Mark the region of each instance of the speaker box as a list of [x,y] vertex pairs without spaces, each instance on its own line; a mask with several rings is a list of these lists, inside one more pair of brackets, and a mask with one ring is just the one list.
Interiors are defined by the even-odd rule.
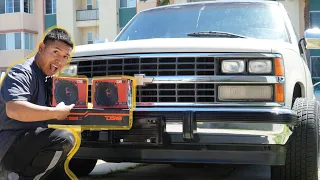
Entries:
[[67,105],[75,104],[76,109],[77,108],[87,108],[88,102],[88,80],[85,78],[65,77],[53,77],[52,80],[52,106],[55,106],[61,102],[63,102]]
[[127,78],[109,78],[105,77],[107,78],[93,78],[92,81],[92,95],[91,93],[93,109],[94,108],[112,108],[127,109],[132,107],[132,80]]

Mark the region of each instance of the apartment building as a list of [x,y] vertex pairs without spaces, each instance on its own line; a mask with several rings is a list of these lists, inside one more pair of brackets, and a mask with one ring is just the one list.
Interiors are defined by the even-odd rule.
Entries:
[[[309,67],[310,68],[312,77],[314,77],[314,79],[318,79],[315,81],[320,81],[320,50],[311,50],[310,52]],[[310,0],[310,4],[309,8],[310,14],[310,22],[309,27],[314,28],[320,28],[320,1],[318,0]]]
[[53,4],[57,5],[56,6],[55,12],[48,12],[46,15],[46,26],[47,28],[51,26],[56,25],[66,28],[73,36],[76,45],[90,44],[95,42],[97,40],[103,40],[107,39],[111,42],[119,32],[132,17],[136,14],[137,10],[137,0],[67,0],[50,0],[53,2],[49,5]]
[[27,56],[31,55],[37,48],[38,42],[42,40],[45,31],[49,28],[55,26],[61,26],[68,30],[72,35],[76,45],[86,44],[90,44],[97,40],[104,39],[113,40],[122,28],[136,13],[137,0],[0,0],[0,72],[5,70],[12,65],[22,60]]
[[41,40],[44,30],[45,32],[43,11],[44,9],[44,0],[0,0],[0,71],[4,70],[12,64],[22,59],[33,52],[37,45],[36,43]]

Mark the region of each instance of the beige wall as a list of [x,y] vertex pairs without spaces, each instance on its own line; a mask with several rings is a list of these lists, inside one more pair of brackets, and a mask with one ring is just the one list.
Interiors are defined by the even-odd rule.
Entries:
[[80,5],[80,1],[76,0],[56,0],[57,18],[57,25],[66,29],[72,36],[75,43],[75,45],[79,45],[81,41],[81,40],[79,37],[79,31],[76,24],[76,11]]
[[[83,9],[87,9],[87,0],[78,0],[81,1],[81,8],[79,9],[85,10]],[[97,0],[92,0],[93,9],[99,8],[97,6]]]
[[299,8],[300,20],[299,18],[300,24],[300,32],[299,32],[301,37],[305,36],[304,35],[305,27],[304,14],[305,2],[304,0],[300,0],[299,3]]
[[284,1],[280,1],[284,6],[286,9],[288,13],[292,23],[294,27],[296,32],[299,34],[301,34],[302,29],[301,28],[301,24],[303,24],[303,21],[301,21],[301,16],[303,16],[303,10],[301,15],[301,11],[298,10],[304,7],[300,7],[301,5],[299,1],[301,0],[296,0],[294,1],[290,0],[286,0]]
[[45,2],[41,1],[35,1],[33,14],[21,13],[14,13],[4,14],[0,15],[0,31],[4,31],[19,30],[24,29],[32,31],[38,32],[40,36],[42,36],[44,29],[43,3]]
[[81,35],[81,43],[83,44],[87,44],[87,36],[89,32],[92,32],[93,34],[94,41],[99,39],[99,27],[89,27],[85,28],[81,28],[80,37]]
[[137,12],[139,12],[147,9],[152,8],[156,6],[156,0],[151,0],[147,1],[143,2],[145,1],[138,1],[137,6]]
[[119,19],[119,15],[118,17],[119,11],[119,1],[117,0],[100,0],[99,3],[100,8],[99,9],[99,15],[100,19],[99,26],[99,38],[102,39],[108,39],[108,41],[113,41],[114,37],[115,38],[119,31],[119,23],[118,25]]
[[[138,12],[151,8],[156,7],[156,0],[150,0],[146,1],[138,1],[137,4],[137,12]],[[187,2],[187,0],[170,0],[170,4],[176,4],[176,1],[183,1]]]
[[36,10],[34,16],[35,16],[35,20],[37,23],[38,34],[37,37],[36,42],[37,40],[36,44],[37,42],[42,40],[44,34],[45,28],[44,5],[44,1],[34,1],[35,8]]
[[10,50],[6,51],[0,51],[0,68],[7,67],[8,67],[12,65],[16,64],[23,61],[26,56],[30,57],[30,56],[34,54],[35,51],[23,50]]
[[99,20],[89,20],[87,21],[77,21],[76,24],[78,28],[85,27],[94,27],[99,26],[100,22]]
[[174,4],[176,4],[187,3],[187,0],[174,0]]
[[[35,33],[35,49],[37,47],[38,43],[42,40],[44,32],[44,15],[43,17],[44,11],[44,1],[36,0],[35,2],[34,0],[33,14],[21,13],[4,14],[0,15],[0,32],[8,33],[11,32],[31,32]],[[36,51],[36,49],[33,51],[25,50],[0,50],[0,68],[5,68],[22,60],[28,56],[33,55]]]
[[38,32],[39,30],[43,30],[43,28],[39,28],[39,26],[43,25],[43,20],[42,23],[38,23],[37,20],[38,18],[35,17],[35,15],[26,14],[18,13],[13,13],[11,14],[0,15],[0,30],[3,31],[8,31],[12,30],[25,29]]

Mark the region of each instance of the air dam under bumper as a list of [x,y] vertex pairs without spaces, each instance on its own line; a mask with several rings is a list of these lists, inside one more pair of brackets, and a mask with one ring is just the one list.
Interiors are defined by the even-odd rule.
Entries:
[[[291,134],[290,126],[294,125],[297,120],[297,115],[291,110],[278,107],[273,108],[269,107],[252,107],[248,108],[230,107],[216,107],[214,108],[137,108],[134,113],[134,121],[138,121],[142,119],[149,118],[161,117],[165,123],[165,128],[161,134],[170,140],[165,143],[153,145],[143,144],[123,144],[116,142],[113,136],[118,131],[108,131],[100,132],[99,140],[84,140],[75,157],[100,159],[111,162],[136,162],[171,163],[175,162],[198,163],[248,164],[277,165],[283,165],[285,161],[285,152],[286,150],[284,145]],[[211,123],[224,124],[227,128],[204,125]],[[108,135],[108,140],[102,140],[101,138],[106,132]],[[255,127],[263,127],[268,125],[269,129],[260,129]],[[237,128],[231,128],[236,124],[241,125]]]

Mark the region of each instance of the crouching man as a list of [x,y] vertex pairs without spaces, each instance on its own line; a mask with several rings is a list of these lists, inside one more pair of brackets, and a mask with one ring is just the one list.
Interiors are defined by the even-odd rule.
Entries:
[[56,107],[50,107],[48,101],[48,83],[47,78],[55,74],[67,65],[72,51],[74,47],[73,43],[68,33],[62,29],[56,28],[50,31],[39,45],[39,48],[35,56],[25,61],[10,68],[2,82],[0,94],[1,99],[0,106],[0,180],[17,180],[46,179],[54,169],[56,167],[65,162],[67,155],[74,145],[75,137],[68,131],[52,129],[48,128],[46,120],[64,120],[69,114],[74,105],[66,105],[62,102]]

